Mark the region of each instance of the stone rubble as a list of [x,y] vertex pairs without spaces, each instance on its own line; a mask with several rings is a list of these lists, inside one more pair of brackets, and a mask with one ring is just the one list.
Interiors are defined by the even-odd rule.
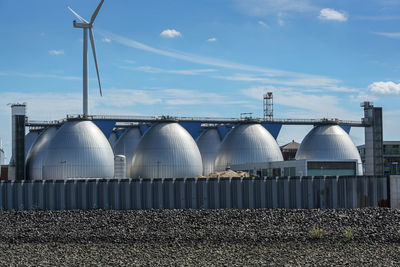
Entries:
[[[248,265],[341,265],[345,264],[375,266],[400,265],[400,211],[382,208],[366,208],[349,210],[287,210],[283,209],[235,210],[137,210],[121,211],[101,210],[79,211],[0,211],[0,265],[48,266],[97,265],[227,265],[235,266]],[[309,231],[313,229],[323,229],[323,236],[319,239],[313,238]],[[354,234],[352,241],[346,240],[344,232],[348,227]]]

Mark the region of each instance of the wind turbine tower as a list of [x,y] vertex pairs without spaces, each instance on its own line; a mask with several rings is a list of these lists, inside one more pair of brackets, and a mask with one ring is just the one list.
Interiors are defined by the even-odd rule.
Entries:
[[99,74],[98,66],[97,62],[95,45],[94,40],[92,28],[93,27],[93,23],[104,1],[105,0],[101,0],[101,1],[94,12],[89,22],[83,18],[79,15],[67,5],[68,9],[81,21],[77,22],[75,19],[73,22],[73,26],[76,28],[83,28],[83,116],[87,118],[88,112],[88,30],[89,32],[90,40],[95,63],[98,81],[100,93],[102,97],[102,92]]

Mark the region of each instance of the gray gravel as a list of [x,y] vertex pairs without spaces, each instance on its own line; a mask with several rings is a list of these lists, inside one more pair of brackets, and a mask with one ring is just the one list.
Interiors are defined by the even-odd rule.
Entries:
[[[380,208],[349,210],[164,210],[132,211],[106,211],[102,210],[82,211],[0,211],[0,265],[187,265],[335,265],[342,264],[375,266],[380,265],[400,265],[400,211]],[[312,238],[309,232],[312,229],[323,229],[323,235],[320,239]],[[349,242],[344,236],[344,232],[347,227],[355,234]]]

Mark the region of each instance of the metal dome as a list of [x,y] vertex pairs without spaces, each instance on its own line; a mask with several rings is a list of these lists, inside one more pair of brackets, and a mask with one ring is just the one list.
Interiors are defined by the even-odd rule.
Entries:
[[42,170],[44,161],[47,154],[47,149],[51,141],[56,134],[57,130],[56,126],[52,126],[44,130],[39,136],[36,141],[32,146],[28,154],[26,161],[26,175],[28,179],[37,180],[42,180]]
[[215,171],[222,171],[231,165],[248,163],[265,162],[282,161],[283,159],[280,149],[272,135],[262,126],[257,123],[249,123],[245,124],[241,124],[232,129],[223,140],[218,152],[215,164]]
[[89,178],[112,178],[114,170],[114,154],[108,141],[100,129],[95,124],[90,121],[80,121],[76,120],[67,122],[59,129],[49,145],[47,154],[43,168],[43,179]]
[[324,125],[314,127],[306,136],[303,140],[296,154],[295,159],[298,160],[304,159],[311,160],[357,160],[358,164],[357,169],[357,175],[362,175],[362,164],[359,152],[348,134],[338,125]]
[[202,173],[202,160],[200,152],[192,136],[181,126],[177,123],[173,122],[162,122],[154,124],[143,136],[134,154],[131,172],[131,178],[165,178],[194,177]]
[[203,175],[207,175],[214,172],[215,162],[217,155],[218,150],[221,143],[221,138],[217,128],[206,128],[197,139],[196,142],[202,157],[203,169]]
[[112,148],[113,150],[115,146],[115,144],[116,144],[118,140],[118,136],[116,132],[114,130],[110,135],[108,139],[109,142]]
[[33,145],[34,144],[41,133],[41,131],[39,130],[31,130],[27,135],[26,133],[25,140],[25,156],[26,158],[28,154]]
[[120,138],[118,140],[114,147],[114,154],[117,155],[124,155],[126,159],[126,177],[130,177],[131,168],[132,164],[132,159],[141,138],[141,135],[140,128],[136,126],[136,127],[127,128]]

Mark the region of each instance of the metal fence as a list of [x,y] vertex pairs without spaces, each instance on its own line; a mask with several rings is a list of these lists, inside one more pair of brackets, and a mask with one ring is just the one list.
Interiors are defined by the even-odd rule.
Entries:
[[78,209],[187,209],[208,209],[231,208],[235,209],[278,208],[308,209],[315,208],[355,208],[371,206],[388,206],[388,177],[374,177],[365,176],[361,177],[291,177],[269,178],[206,178],[142,179],[94,179],[30,181],[0,181],[0,209],[30,210],[34,209],[53,210]]

